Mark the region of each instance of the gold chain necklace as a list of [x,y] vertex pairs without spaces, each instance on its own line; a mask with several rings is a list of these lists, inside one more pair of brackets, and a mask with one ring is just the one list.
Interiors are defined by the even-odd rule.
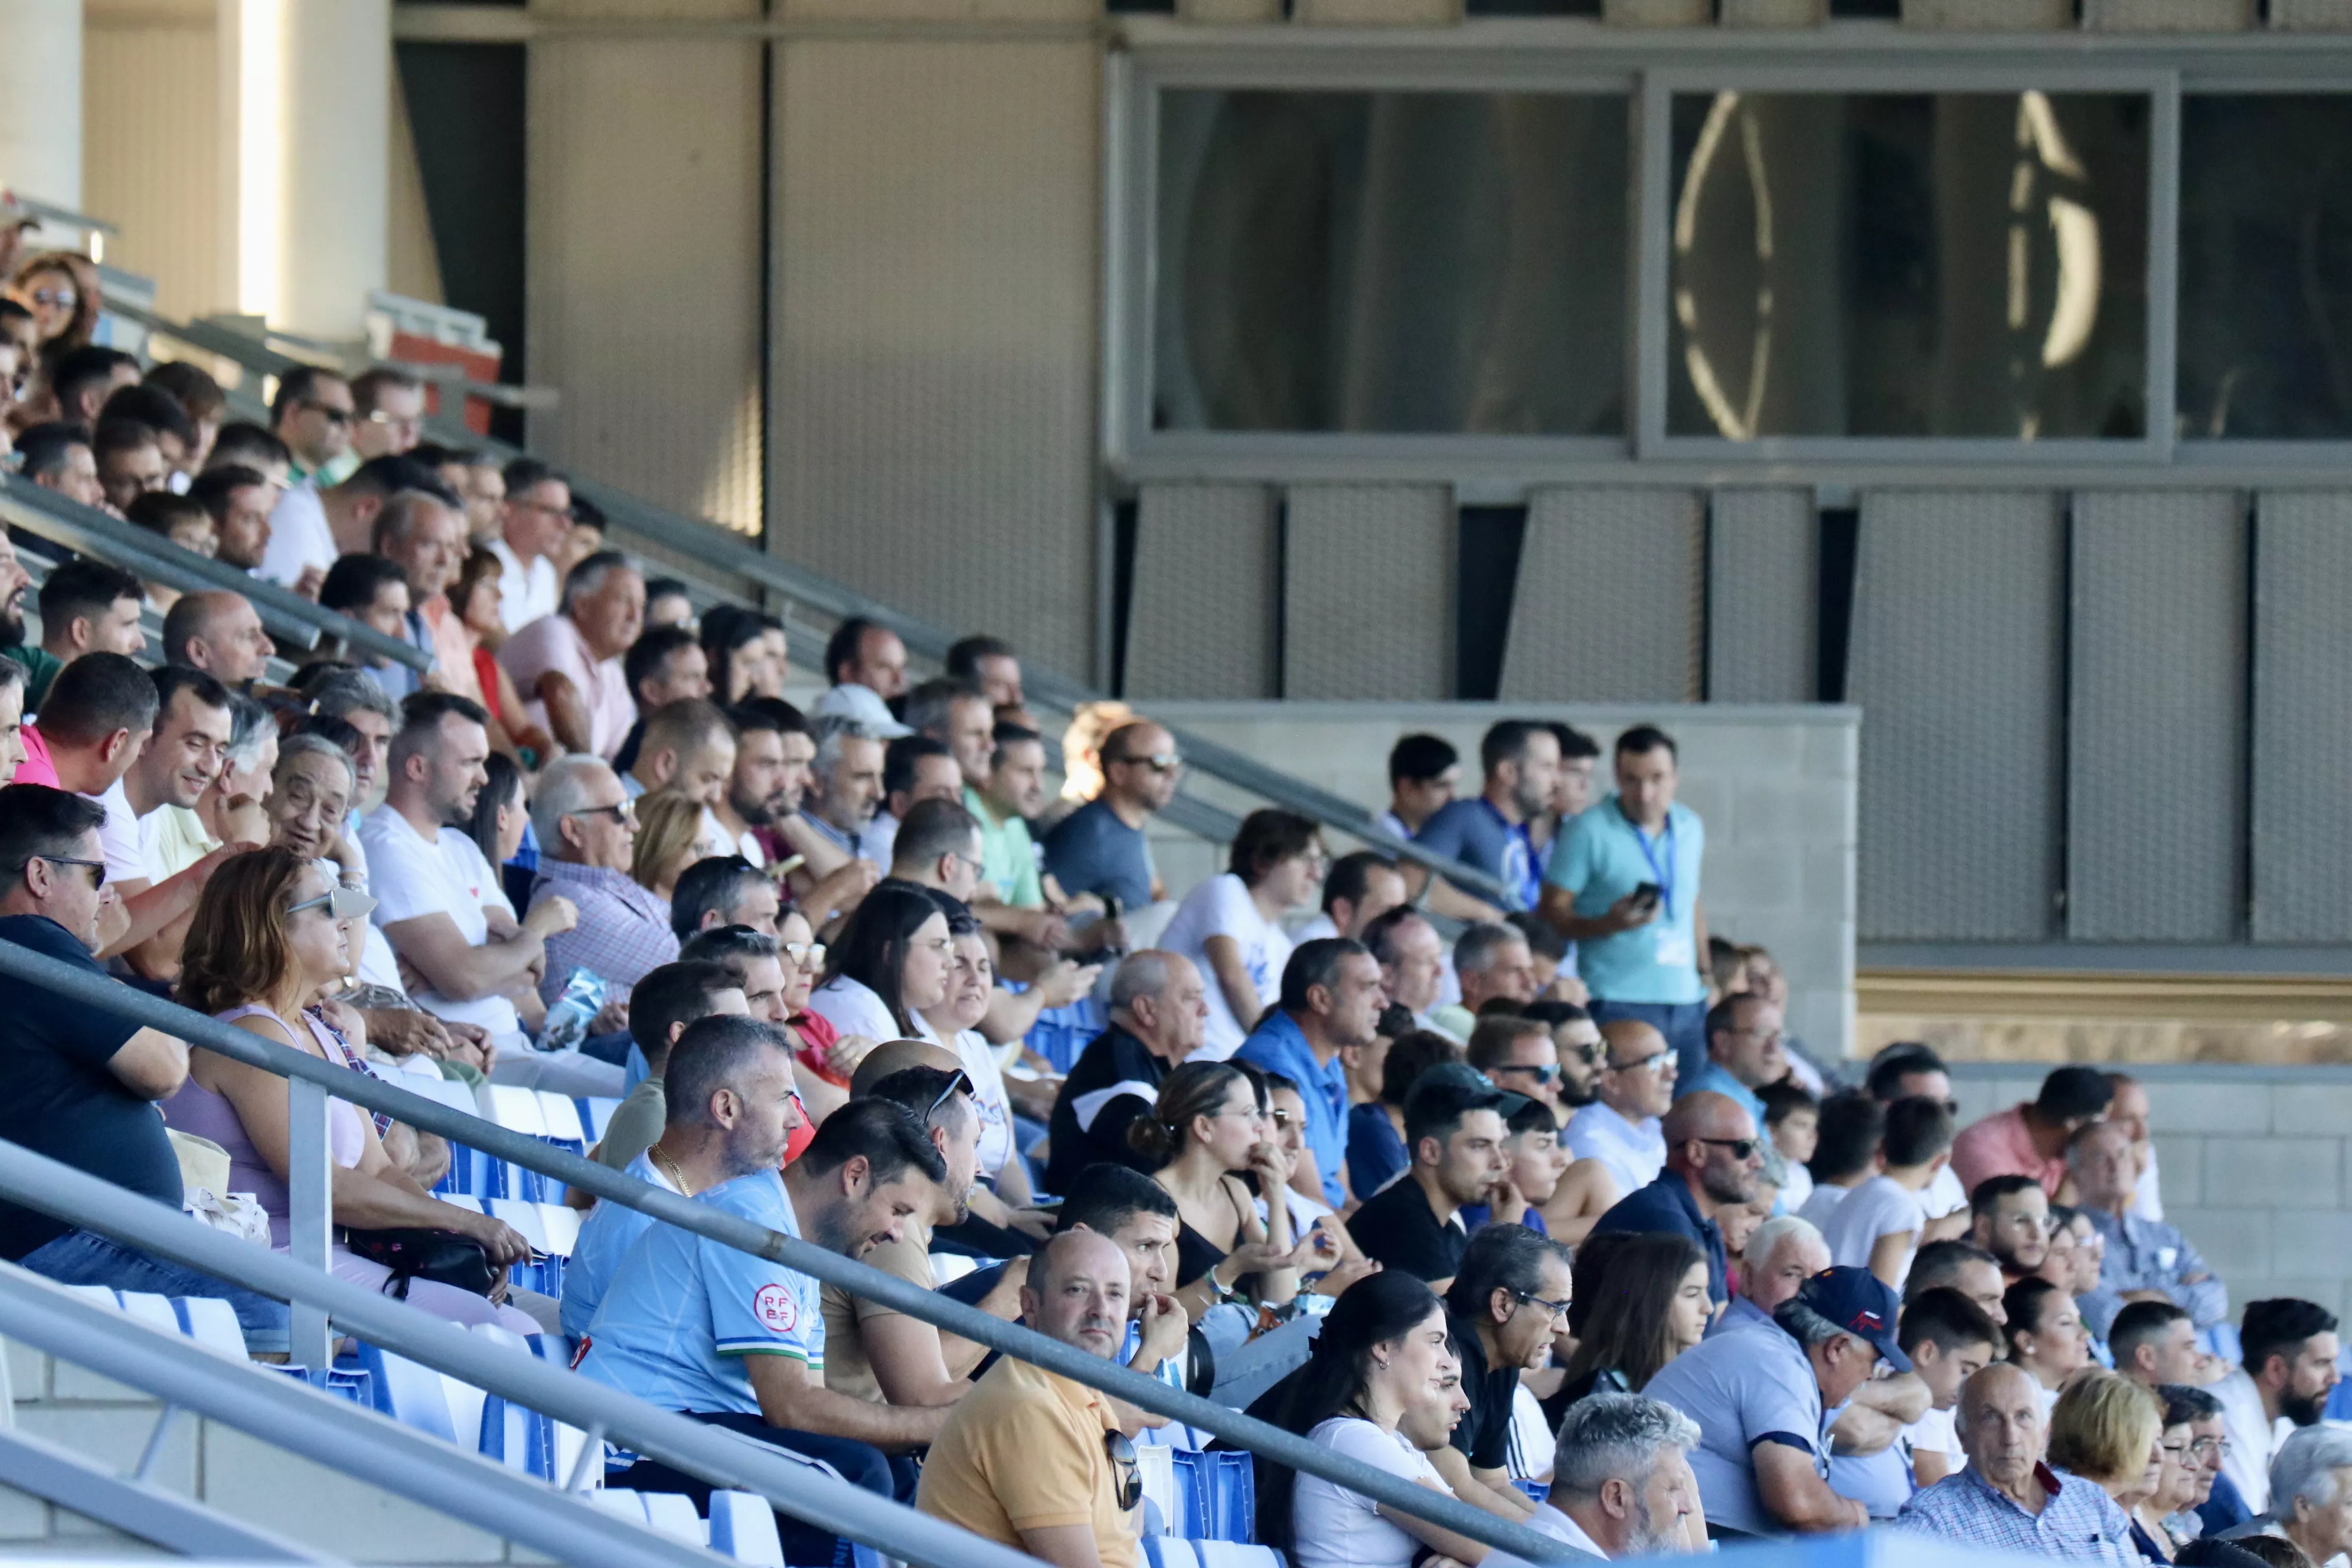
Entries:
[[648,1149],[657,1167],[664,1171],[677,1191],[683,1195],[693,1195],[677,1163],[660,1147],[657,1142]]

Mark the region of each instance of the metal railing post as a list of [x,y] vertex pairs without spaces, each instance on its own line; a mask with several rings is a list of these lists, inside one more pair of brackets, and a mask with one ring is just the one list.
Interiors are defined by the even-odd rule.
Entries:
[[[329,1097],[323,1086],[306,1079],[289,1079],[289,1254],[295,1261],[325,1272],[331,1272],[331,1163]],[[327,1316],[322,1309],[298,1301],[292,1304],[290,1362],[322,1373],[332,1367],[332,1345]]]

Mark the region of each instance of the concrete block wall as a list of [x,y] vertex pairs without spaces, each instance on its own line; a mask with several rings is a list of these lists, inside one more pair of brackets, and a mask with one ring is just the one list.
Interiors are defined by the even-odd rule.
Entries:
[[[179,1422],[150,1478],[155,1484],[352,1563],[457,1565],[542,1563],[548,1560],[493,1535],[209,1419],[190,1417]],[[121,1472],[135,1468],[162,1407],[154,1398],[11,1341],[5,1345],[6,1381],[17,1428]],[[0,1556],[137,1557],[169,1553],[0,1482]]]
[[[2244,1067],[2227,1064],[2133,1064],[2128,1070],[2147,1086],[2167,1220],[2178,1226],[2230,1288],[2233,1321],[2245,1301],[2283,1294],[2314,1300],[2352,1319],[2352,1068]],[[1953,1076],[1962,1124],[2033,1096],[2047,1065],[2011,1063],[1953,1063]]]
[[[1659,705],[1646,707],[1476,703],[1153,702],[1138,704],[1150,714],[1378,812],[1389,802],[1386,755],[1399,736],[1416,730],[1440,734],[1456,746],[1464,759],[1465,790],[1476,792],[1478,740],[1487,725],[1504,717],[1560,719],[1592,734],[1604,749],[1596,788],[1610,788],[1607,752],[1618,731],[1636,722],[1655,722],[1675,737],[1680,750],[1681,799],[1706,820],[1708,844],[1703,895],[1711,931],[1735,940],[1763,943],[1784,963],[1790,983],[1790,1029],[1821,1055],[1844,1056],[1853,1036],[1854,868],[1859,714],[1853,709],[1823,706]],[[1153,853],[1172,898],[1224,868],[1225,849],[1168,827],[1152,836]],[[1240,815],[1264,803],[1195,774],[1186,790]],[[1335,856],[1359,847],[1334,837]]]

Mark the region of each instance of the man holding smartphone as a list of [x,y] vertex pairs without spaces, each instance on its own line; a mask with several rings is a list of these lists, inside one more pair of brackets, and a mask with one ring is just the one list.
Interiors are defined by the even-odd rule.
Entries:
[[1699,816],[1675,802],[1677,752],[1673,739],[1653,725],[1635,725],[1617,737],[1614,758],[1617,789],[1564,827],[1556,839],[1546,869],[1539,911],[1562,935],[1578,943],[1578,971],[1591,992],[1593,1020],[1635,1019],[1650,1024],[1675,1048],[1682,1078],[1694,1079],[1706,1065],[1706,926],[1699,891],[1706,834]]

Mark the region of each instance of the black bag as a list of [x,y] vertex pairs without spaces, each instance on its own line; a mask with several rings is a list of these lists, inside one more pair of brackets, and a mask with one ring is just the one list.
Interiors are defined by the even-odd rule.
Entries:
[[481,1243],[450,1231],[405,1227],[374,1230],[350,1230],[342,1233],[344,1243],[354,1256],[381,1264],[393,1271],[383,1293],[405,1300],[410,1281],[420,1279],[451,1286],[486,1298],[495,1287],[498,1277]]

